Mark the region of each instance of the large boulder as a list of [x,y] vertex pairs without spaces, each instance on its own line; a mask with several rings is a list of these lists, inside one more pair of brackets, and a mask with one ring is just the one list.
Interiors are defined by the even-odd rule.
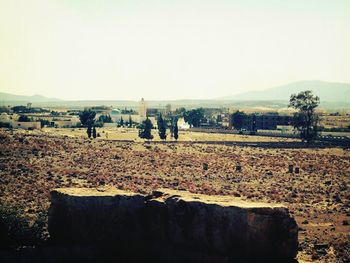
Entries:
[[287,208],[281,205],[251,202],[228,196],[209,196],[180,191],[165,189],[161,189],[148,196],[112,189],[88,189],[65,188],[52,190],[51,195],[51,205],[49,213],[49,230],[52,240],[58,243],[75,245],[80,244],[85,245],[94,244],[100,247],[110,247],[115,245],[112,250],[140,256],[140,259],[150,256],[153,260],[172,262],[247,262],[251,261],[262,262],[290,262],[296,257],[298,243],[298,228],[294,219],[290,216]]
[[51,191],[51,205],[49,211],[49,223],[48,225],[51,238],[58,243],[84,244],[114,242],[118,241],[125,242],[129,240],[133,242],[143,235],[143,231],[141,221],[143,217],[145,205],[145,196],[142,195],[115,189],[110,189],[68,188],[61,188]]

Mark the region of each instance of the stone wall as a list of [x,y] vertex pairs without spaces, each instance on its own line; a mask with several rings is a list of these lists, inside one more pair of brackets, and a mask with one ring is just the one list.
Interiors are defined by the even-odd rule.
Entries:
[[104,256],[113,257],[119,256],[137,260],[149,258],[157,262],[292,262],[296,255],[298,244],[298,227],[294,219],[290,217],[288,210],[285,206],[244,201],[240,199],[226,196],[210,196],[194,194],[188,192],[165,189],[158,190],[148,196],[112,189],[90,189],[64,188],[51,191],[51,206],[49,212],[49,231],[53,243],[68,246],[94,246],[106,251],[101,252]]

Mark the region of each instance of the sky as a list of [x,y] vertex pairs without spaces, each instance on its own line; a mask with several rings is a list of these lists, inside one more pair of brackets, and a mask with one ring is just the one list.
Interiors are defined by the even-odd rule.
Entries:
[[138,100],[142,97],[149,100],[190,99],[211,99],[252,90],[260,90],[302,80],[319,80],[339,82],[350,82],[350,0],[197,0],[162,0],[158,1],[108,0],[0,0],[0,91],[22,95],[40,94],[45,96],[71,100]]

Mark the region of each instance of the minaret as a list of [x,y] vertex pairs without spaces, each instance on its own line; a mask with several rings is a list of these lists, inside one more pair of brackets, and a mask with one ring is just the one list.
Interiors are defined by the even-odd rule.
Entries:
[[144,117],[144,119],[147,115],[147,111],[146,104],[144,100],[144,99],[143,97],[139,103],[139,115],[140,117]]

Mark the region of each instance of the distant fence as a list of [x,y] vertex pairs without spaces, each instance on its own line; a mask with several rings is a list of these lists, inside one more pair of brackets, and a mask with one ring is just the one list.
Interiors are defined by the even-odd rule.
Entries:
[[197,132],[211,133],[230,134],[253,135],[266,136],[274,137],[278,137],[299,138],[299,134],[297,133],[285,131],[273,130],[259,130],[253,134],[252,133],[251,131],[240,131],[232,129],[224,129],[216,128],[218,129],[208,128],[192,128],[188,131]]
[[287,131],[271,130],[258,130],[256,133],[256,135],[263,136],[276,137],[293,138],[300,138],[300,134],[296,132],[291,131]]
[[228,129],[224,129],[216,128],[218,129],[210,128],[191,128],[184,131],[198,132],[213,133],[230,134],[239,134],[239,131],[235,130]]
[[325,135],[321,135],[316,138],[319,140],[324,141],[328,141],[333,142],[331,141],[338,142],[345,142],[350,143],[350,137],[346,136],[335,136],[329,135],[323,136]]
[[[296,132],[291,131],[269,130],[259,130],[253,134],[249,131],[242,131],[240,132],[236,130],[223,129],[219,129],[197,128],[192,128],[188,131],[197,132],[211,133],[230,134],[236,134],[262,136],[274,137],[293,138],[300,138],[300,134]],[[327,135],[322,135],[322,133],[316,138],[320,141],[335,142],[350,144],[350,134],[349,132],[349,136],[334,136],[331,134],[327,133]]]

